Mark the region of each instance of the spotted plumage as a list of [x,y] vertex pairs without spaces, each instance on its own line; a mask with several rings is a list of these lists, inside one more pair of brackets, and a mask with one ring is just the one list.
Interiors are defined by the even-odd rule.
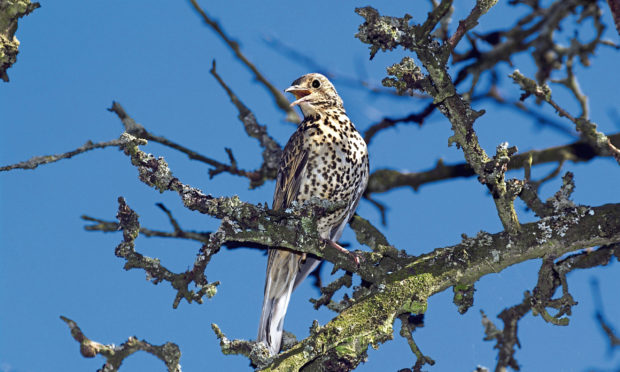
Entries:
[[[321,238],[341,249],[336,243],[355,210],[367,184],[369,172],[367,147],[363,139],[347,116],[341,99],[333,86],[325,76],[315,73],[305,75],[295,81],[286,91],[295,95],[296,99],[291,105],[299,105],[305,118],[284,148],[277,179],[272,209],[285,209],[295,201],[302,203],[313,197],[334,201],[346,201],[346,207],[318,219],[317,224]],[[318,259],[279,249],[270,249],[269,253],[263,305],[259,328],[258,339],[267,345],[272,355],[279,352],[284,320],[291,293],[319,263]]]

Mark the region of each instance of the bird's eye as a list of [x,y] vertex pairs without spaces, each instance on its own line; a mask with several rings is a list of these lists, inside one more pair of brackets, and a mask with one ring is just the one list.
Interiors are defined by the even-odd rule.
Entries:
[[321,84],[319,80],[314,80],[312,83],[312,87],[315,88],[319,88]]

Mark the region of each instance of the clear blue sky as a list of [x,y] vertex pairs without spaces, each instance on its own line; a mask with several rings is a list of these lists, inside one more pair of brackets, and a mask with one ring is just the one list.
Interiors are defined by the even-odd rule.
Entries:
[[[127,157],[114,148],[92,152],[31,171],[18,170],[0,174],[0,372],[94,371],[103,364],[103,358],[83,359],[60,314],[77,321],[87,336],[99,342],[120,344],[133,334],[157,345],[169,340],[181,346],[183,371],[248,370],[248,361],[240,356],[223,356],[209,324],[216,322],[230,338],[255,338],[261,304],[266,260],[261,251],[247,249],[223,250],[206,269],[209,281],[221,280],[217,296],[201,305],[182,302],[177,310],[171,309],[174,293],[168,284],[151,285],[142,271],[123,271],[123,261],[113,255],[121,234],[86,232],[80,214],[113,220],[120,194],[140,214],[143,227],[169,230],[167,218],[154,204],[164,202],[186,229],[213,230],[218,222],[183,208],[176,194],[160,194],[140,182]],[[106,110],[114,99],[150,131],[225,162],[224,146],[232,148],[242,168],[251,169],[261,164],[260,147],[244,133],[235,109],[208,70],[216,58],[220,75],[283,145],[293,130],[262,87],[184,1],[79,1],[47,2],[20,23],[17,35],[22,44],[17,65],[8,71],[11,82],[0,86],[0,165],[10,164],[38,155],[69,151],[89,140],[104,141],[119,137],[122,128],[117,118]],[[362,21],[352,10],[366,3],[319,1],[305,3],[270,1],[255,3],[202,2],[208,12],[240,43],[243,51],[276,87],[283,89],[298,77],[310,71],[308,66],[289,60],[269,47],[265,40],[274,38],[308,55],[339,76],[361,76],[379,85],[387,66],[400,60],[405,53],[380,53],[369,62],[367,47],[352,37]],[[416,193],[404,188],[377,197],[390,206],[387,227],[382,228],[392,244],[414,255],[459,242],[461,234],[475,235],[479,230],[496,232],[502,229],[487,190],[474,178],[426,185]],[[524,371],[544,370],[583,371],[591,367],[618,368],[620,356],[609,353],[607,342],[593,319],[594,308],[589,281],[597,277],[604,293],[604,311],[620,330],[619,266],[616,262],[604,268],[569,274],[569,287],[579,305],[573,308],[570,327],[554,327],[530,315],[519,324],[522,347],[516,356]],[[450,290],[430,298],[425,327],[413,334],[421,349],[438,362],[430,371],[471,371],[478,365],[494,368],[496,355],[492,342],[484,342],[479,310],[483,309],[492,320],[505,307],[521,302],[523,291],[533,289],[540,261],[532,261],[482,279],[476,286],[475,306],[462,316],[457,313]],[[437,112],[421,128],[406,124],[379,134],[369,148],[372,169],[388,167],[415,172],[432,167],[439,158],[450,164],[464,159],[459,149],[446,147],[451,125]],[[481,103],[488,113],[475,123],[482,144],[489,153],[503,140],[518,146],[521,151],[565,144],[574,140],[553,130],[537,127],[531,120],[512,111]],[[617,52],[602,47],[590,68],[576,67],[583,91],[590,96],[592,118],[606,134],[619,132],[617,104],[618,89]],[[250,192],[246,180],[223,174],[210,181],[206,166],[152,142],[144,150],[166,158],[177,178],[216,196],[236,194],[252,203],[272,201],[273,181]],[[384,116],[403,116],[424,106],[417,99],[376,96],[334,80],[351,118],[362,131]],[[564,166],[576,174],[576,202],[591,205],[618,202],[619,166],[606,158],[585,164]],[[160,258],[165,266],[178,272],[192,265],[198,243],[142,237],[136,242],[139,253]],[[324,325],[334,314],[326,310],[314,311],[307,298],[318,296],[308,281],[293,296],[284,328],[304,338],[314,318]],[[369,360],[359,371],[395,370],[413,365],[414,359],[404,339],[397,338],[369,352]],[[373,2],[383,14],[413,14],[415,22],[426,18],[427,2]],[[121,371],[164,371],[164,365],[150,355],[141,352],[127,359]],[[509,24],[519,11],[500,5],[481,20],[481,31]],[[576,102],[558,87],[553,87],[558,101],[573,113],[578,113]],[[363,200],[357,212],[379,225],[377,209]],[[530,56],[524,53],[512,61],[523,72],[532,75]],[[543,199],[553,194],[560,183],[556,180],[541,188]],[[520,94],[515,85],[504,84],[501,92],[512,99]],[[467,12],[474,2],[458,2],[457,19]],[[535,218],[518,203],[520,219],[527,223]],[[555,165],[534,168],[534,177],[546,175]],[[359,247],[349,230],[341,239]],[[610,26],[606,35],[618,43],[618,36]],[[513,69],[503,63],[501,72],[508,75]],[[611,26],[608,9],[604,19]],[[520,170],[509,176],[522,177]]]

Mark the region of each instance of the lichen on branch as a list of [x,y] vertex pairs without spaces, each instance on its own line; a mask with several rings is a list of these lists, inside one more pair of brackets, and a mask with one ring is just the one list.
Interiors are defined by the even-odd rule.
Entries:
[[133,354],[138,351],[144,351],[153,355],[165,363],[168,372],[181,372],[181,367],[179,363],[181,355],[179,347],[175,343],[168,342],[160,346],[153,345],[144,340],[139,340],[135,337],[131,336],[128,340],[118,346],[112,344],[106,345],[93,341],[86,337],[76,322],[64,316],[60,316],[70,329],[71,335],[80,345],[80,352],[84,358],[94,358],[97,354],[106,358],[106,362],[99,371],[104,372],[114,372],[118,371],[124,360]]
[[0,0],[0,77],[3,81],[8,82],[9,78],[6,70],[16,63],[19,46],[20,44],[17,38],[14,36],[18,26],[18,20],[23,17],[29,14],[41,5],[37,2],[32,3],[28,0]]

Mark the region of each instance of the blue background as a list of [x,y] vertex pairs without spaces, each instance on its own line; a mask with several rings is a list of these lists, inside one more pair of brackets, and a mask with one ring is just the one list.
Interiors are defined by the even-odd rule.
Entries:
[[[217,221],[184,209],[174,193],[161,194],[141,183],[127,157],[114,148],[97,150],[31,171],[18,170],[0,174],[0,372],[61,371],[94,371],[103,364],[103,358],[83,359],[60,314],[75,320],[91,340],[119,344],[132,334],[158,345],[170,340],[181,346],[183,371],[248,369],[247,358],[222,355],[210,324],[217,323],[229,338],[255,338],[262,297],[266,259],[262,251],[248,249],[222,250],[207,268],[207,278],[221,281],[217,296],[201,305],[183,303],[173,311],[174,292],[167,283],[156,286],[146,281],[143,270],[123,271],[124,262],[112,253],[122,237],[117,233],[86,232],[80,214],[113,220],[120,194],[140,214],[143,227],[170,230],[167,218],[154,204],[160,201],[171,209],[183,228],[207,231],[217,228]],[[236,117],[237,111],[209,71],[213,59],[217,59],[218,72],[282,145],[295,129],[275,106],[270,95],[234,57],[228,48],[201,20],[188,2],[44,1],[42,8],[20,21],[17,37],[22,42],[17,64],[8,71],[11,82],[0,87],[0,164],[7,165],[38,155],[66,152],[89,140],[97,142],[117,138],[123,129],[115,115],[105,110],[117,99],[131,116],[151,131],[226,163],[225,147],[231,147],[242,169],[255,169],[262,161],[256,140],[248,138]],[[203,5],[241,45],[243,52],[277,88],[284,89],[299,76],[318,69],[283,56],[267,43],[275,39],[309,56],[335,76],[333,80],[354,123],[362,131],[385,116],[396,117],[420,110],[427,102],[414,98],[370,93],[345,77],[360,77],[379,87],[387,66],[400,61],[405,52],[380,53],[369,62],[367,46],[352,37],[363,20],[353,12],[356,3],[324,1],[306,2],[267,1],[256,3],[214,1]],[[607,267],[570,273],[569,288],[577,302],[569,327],[554,327],[530,314],[518,325],[522,348],[515,354],[524,371],[543,370],[582,371],[594,367],[618,370],[620,355],[609,350],[607,341],[593,318],[595,309],[589,281],[600,280],[605,314],[620,328],[619,270],[616,261]],[[496,232],[502,228],[486,188],[473,178],[424,185],[417,193],[405,188],[375,196],[390,207],[387,226],[381,228],[395,246],[415,255],[458,242],[462,232],[472,236],[480,230]],[[496,355],[492,342],[482,342],[481,309],[501,327],[496,315],[505,307],[521,302],[524,290],[532,290],[540,263],[537,259],[484,278],[476,284],[475,306],[462,316],[457,313],[450,290],[430,298],[425,326],[413,334],[422,351],[438,362],[430,371],[472,371],[478,364],[494,368]],[[386,167],[418,172],[432,167],[440,157],[447,163],[462,162],[462,152],[446,144],[451,132],[449,122],[436,111],[421,127],[406,123],[378,134],[369,147],[372,170]],[[475,123],[482,145],[490,154],[504,140],[524,151],[571,143],[576,138],[536,124],[530,118],[484,101],[473,105],[488,112]],[[618,88],[617,51],[601,46],[590,68],[576,67],[581,87],[590,98],[591,117],[604,133],[620,131],[617,107]],[[271,202],[273,181],[250,192],[247,180],[223,173],[210,181],[206,165],[152,142],[143,150],[165,157],[177,178],[216,196],[236,194],[249,203]],[[575,201],[592,206],[618,202],[619,167],[611,159],[597,159],[585,164],[566,164],[563,170],[576,172]],[[163,265],[179,273],[192,265],[199,243],[142,237],[137,240],[137,251],[161,259]],[[292,297],[285,328],[303,339],[314,318],[324,325],[334,315],[328,310],[314,311],[307,299],[319,295],[308,280]],[[368,361],[359,371],[395,370],[413,365],[415,359],[404,340],[396,334],[395,339],[370,352]],[[509,25],[526,10],[499,4],[480,20],[479,32]],[[417,23],[426,18],[428,2],[373,2],[382,14],[400,16],[408,11]],[[166,366],[147,353],[136,353],[124,362],[122,371],[164,371]],[[535,73],[529,53],[523,53],[498,67],[503,80],[516,67],[530,77]],[[580,114],[576,101],[560,86],[552,85],[555,100],[575,115]],[[379,213],[369,202],[363,200],[357,212],[379,226]],[[618,42],[607,6],[602,2],[607,37]],[[508,82],[501,86],[502,95],[514,99],[520,95],[517,86]],[[543,200],[553,194],[560,185],[557,179],[540,188]],[[454,19],[464,18],[474,2],[458,3]],[[556,165],[543,165],[533,169],[535,179],[547,175]],[[517,201],[518,212],[522,223],[536,218]],[[359,247],[349,229],[341,240]],[[510,177],[523,177],[522,171],[513,171]],[[566,24],[565,34],[572,35],[571,26]],[[554,116],[546,106],[537,109]]]

